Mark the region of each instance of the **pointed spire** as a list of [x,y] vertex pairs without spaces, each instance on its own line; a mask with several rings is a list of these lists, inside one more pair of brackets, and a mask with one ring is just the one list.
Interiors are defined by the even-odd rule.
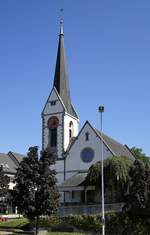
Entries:
[[69,85],[67,69],[66,56],[65,57],[64,39],[63,23],[62,19],[60,23],[60,28],[59,41],[57,55],[56,65],[55,72],[54,81],[54,85],[64,104],[68,113],[76,117],[78,117],[77,116],[71,104],[70,90]]

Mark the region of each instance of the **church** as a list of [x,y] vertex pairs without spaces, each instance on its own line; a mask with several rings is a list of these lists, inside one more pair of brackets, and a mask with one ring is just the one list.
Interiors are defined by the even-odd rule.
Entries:
[[[89,123],[87,120],[79,131],[79,117],[71,101],[71,94],[69,86],[69,82],[67,68],[67,63],[65,54],[63,21],[60,24],[60,29],[57,54],[55,71],[53,85],[47,100],[45,104],[41,115],[42,117],[42,149],[47,150],[51,152],[56,161],[54,167],[56,171],[57,182],[61,197],[60,198],[60,202],[64,205],[84,205],[100,203],[100,192],[97,192],[95,186],[90,185],[88,186],[84,183],[89,169],[92,165],[101,160],[103,150],[103,158],[106,159],[114,156],[121,157],[123,156],[133,160],[135,159],[129,147],[120,143],[107,135],[101,132]],[[10,151],[8,154],[0,153],[0,165],[3,166],[4,171],[10,178],[10,183],[9,188],[12,189],[14,185],[13,180],[18,166],[24,156]]]
[[[42,117],[42,149],[47,150],[51,152],[56,161],[54,167],[56,171],[57,182],[61,197],[60,198],[60,202],[64,205],[84,205],[100,203],[100,193],[96,192],[95,186],[88,186],[84,184],[88,170],[92,165],[101,160],[102,154],[104,159],[115,156],[120,157],[124,156],[134,160],[134,157],[129,147],[120,143],[112,138],[101,132],[94,127],[87,121],[79,131],[79,117],[71,101],[71,92],[70,92],[64,43],[64,36],[63,21],[60,24],[60,29],[57,54],[55,71],[53,85],[47,100],[45,104],[41,115]],[[0,165],[3,166],[4,171],[10,178],[10,189],[13,189],[14,184],[13,181],[16,170],[20,162],[24,156],[13,152],[8,152],[8,154],[0,153]]]
[[131,159],[135,159],[127,145],[123,145],[98,130],[87,121],[86,121],[80,131],[78,127],[79,123],[79,117],[71,101],[71,95],[67,70],[64,42],[64,37],[63,22],[61,22],[56,63],[53,86],[51,90],[42,112],[42,150],[47,149],[52,153],[56,160],[55,168],[57,173],[58,186],[61,193],[61,203],[79,203],[98,202],[99,200],[96,195],[94,196],[95,186],[85,186],[83,183],[86,177],[89,167],[95,163],[101,160],[101,154],[102,150],[101,148],[103,145],[103,153],[104,159],[115,156],[122,157],[120,156],[125,156]]

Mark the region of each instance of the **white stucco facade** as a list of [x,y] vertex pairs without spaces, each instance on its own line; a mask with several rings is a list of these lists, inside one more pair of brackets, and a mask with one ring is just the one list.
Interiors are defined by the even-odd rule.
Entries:
[[[63,129],[63,119],[65,111],[65,108],[62,102],[60,97],[55,88],[53,88],[47,101],[43,111],[42,114],[42,135],[42,142],[43,149],[45,149],[49,147],[49,132],[48,121],[51,117],[55,117],[58,118],[59,122],[59,124],[57,128],[57,155],[60,159],[61,158],[63,150],[63,135],[62,137]],[[51,103],[55,101],[55,105]]]
[[[50,118],[55,117],[59,120],[59,124],[57,128],[57,143],[56,150],[57,154],[56,163],[54,167],[55,168],[57,172],[57,176],[58,184],[62,183],[64,180],[64,154],[67,149],[69,144],[72,137],[76,137],[78,134],[78,126],[79,120],[76,118],[67,113],[64,105],[62,100],[57,91],[55,88],[53,88],[48,98],[42,113],[42,119],[43,123],[42,128],[42,135],[43,149],[45,149],[49,148],[49,142],[50,140],[49,135],[49,131],[48,122]],[[51,103],[55,101],[55,105]]]
[[[70,140],[72,137],[76,137],[78,134],[78,124],[79,120],[66,113],[65,112],[64,119],[64,136],[63,134],[64,141],[64,151],[66,151],[70,142]],[[71,132],[71,138],[70,135],[70,130]]]
[[[94,130],[88,122],[86,122],[86,123],[81,131],[78,136],[78,137],[75,142],[70,149],[67,156],[66,163],[66,178],[67,178],[76,173],[80,171],[87,171],[91,165],[101,160],[101,140]],[[83,149],[87,149],[85,148],[89,148],[93,150],[94,154],[93,160],[87,163],[82,160],[82,156],[81,156]],[[103,146],[104,159],[113,156],[111,152],[104,143]],[[89,139],[87,141],[86,138],[86,133],[90,134],[89,135]]]
[[[61,25],[56,63],[53,87],[45,105],[44,109],[42,113],[42,149],[49,149],[56,158],[56,163],[54,167],[56,169],[58,182],[59,187],[63,187],[62,184],[72,177],[78,176],[82,171],[85,175],[91,165],[101,160],[102,149],[101,148],[103,143],[103,158],[105,159],[109,157],[115,156],[127,156],[133,158],[132,154],[128,147],[121,144],[109,137],[99,132],[91,126],[88,120],[78,133],[79,118],[72,105],[71,100],[68,76],[64,46],[64,34]],[[74,194],[73,196],[72,191],[67,188],[62,192],[66,192],[68,190],[66,194],[66,200],[75,201],[80,201],[81,192],[78,192],[79,188],[77,186],[76,191],[74,188]],[[69,187],[75,187],[70,184]],[[102,134],[104,138],[101,137]],[[83,177],[83,173],[81,177]]]

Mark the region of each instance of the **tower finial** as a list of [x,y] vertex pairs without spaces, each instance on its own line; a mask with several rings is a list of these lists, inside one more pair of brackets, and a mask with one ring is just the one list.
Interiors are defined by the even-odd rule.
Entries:
[[60,35],[64,35],[63,24],[63,15],[62,17],[64,9],[62,7],[60,10],[61,15],[60,24]]

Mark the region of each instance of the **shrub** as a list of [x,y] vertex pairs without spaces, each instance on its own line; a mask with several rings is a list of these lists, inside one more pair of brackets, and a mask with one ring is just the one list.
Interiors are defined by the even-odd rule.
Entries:
[[68,224],[73,226],[81,230],[88,231],[99,231],[101,226],[100,223],[101,225],[101,219],[100,217],[102,216],[96,215],[69,215],[71,216],[64,217],[63,220],[64,223],[68,223]]
[[[145,217],[143,218],[135,215],[134,217],[133,215],[126,213],[121,213],[123,212],[117,213],[110,212],[105,214],[106,222],[106,235],[149,235],[150,233],[150,219]],[[40,219],[40,227],[50,228],[55,230],[56,231],[60,231],[60,228],[65,228],[64,231],[69,231],[68,228],[75,227],[80,230],[85,231],[85,233],[90,232],[94,232],[100,234],[101,230],[101,215],[70,215],[62,218],[54,217],[55,216],[48,217],[44,217]],[[22,219],[17,219],[0,223],[0,227],[11,228],[15,228],[26,229],[29,224],[28,220],[24,218],[20,218]]]
[[39,222],[39,226],[41,227],[45,227],[46,228],[56,226],[60,224],[61,222],[60,218],[55,216],[51,216],[47,217],[41,217]]
[[125,234],[132,235],[146,235],[150,234],[149,222],[150,222],[148,218],[147,219],[139,217],[135,215],[134,217],[130,215],[127,213],[116,213],[106,224],[106,235],[127,235]]

